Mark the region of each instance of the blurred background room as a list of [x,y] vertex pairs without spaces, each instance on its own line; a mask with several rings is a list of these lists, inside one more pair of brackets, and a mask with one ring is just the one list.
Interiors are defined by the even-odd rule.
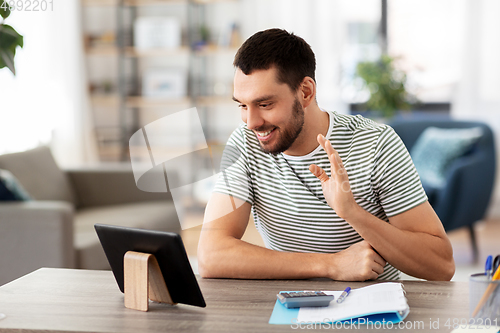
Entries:
[[[63,267],[104,269],[108,266],[92,227],[95,222],[180,232],[195,271],[197,246],[204,210],[217,171],[213,160],[234,129],[242,122],[237,104],[232,100],[233,58],[242,41],[258,31],[278,26],[304,38],[316,54],[317,101],[321,108],[347,114],[359,114],[393,126],[407,146],[421,176],[429,199],[443,222],[453,245],[457,269],[454,280],[467,281],[469,274],[483,270],[486,256],[500,254],[500,187],[498,183],[496,157],[499,148],[500,116],[500,2],[496,0],[99,0],[41,0],[39,7],[28,6],[29,1],[0,1],[0,90],[0,179],[5,186],[0,187],[0,285],[40,267]],[[244,239],[260,245],[264,244],[251,220]],[[424,177],[438,165],[438,180]],[[428,127],[456,129],[452,132],[430,132]],[[140,185],[139,178],[151,177],[152,183]],[[431,152],[436,146],[447,151]],[[159,178],[162,185],[151,189]],[[161,163],[176,160],[171,166]]]

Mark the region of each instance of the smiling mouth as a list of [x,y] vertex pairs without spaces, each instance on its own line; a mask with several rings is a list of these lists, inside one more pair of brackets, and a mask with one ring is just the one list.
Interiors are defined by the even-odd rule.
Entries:
[[269,138],[276,128],[274,128],[268,131],[262,132],[255,131],[255,132],[257,136],[260,140],[265,140]]
[[270,130],[266,132],[256,132],[258,136],[263,137],[264,137],[270,134],[274,129],[273,129],[271,130]]

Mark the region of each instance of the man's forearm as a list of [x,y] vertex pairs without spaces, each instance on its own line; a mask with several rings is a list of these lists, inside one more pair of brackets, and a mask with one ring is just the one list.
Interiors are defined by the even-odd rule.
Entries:
[[356,213],[346,219],[363,238],[370,243],[375,250],[387,261],[393,266],[406,273],[413,276],[430,280],[450,280],[454,272],[454,266],[452,250],[449,241],[446,237],[441,237],[428,233],[400,229],[376,217],[360,208]]
[[319,277],[325,277],[326,273],[323,262],[326,254],[310,253],[296,253],[275,251],[251,244],[236,238],[224,237],[224,239],[210,242],[210,244],[202,244],[203,251],[199,251],[198,256],[199,272],[202,277],[213,278],[269,279],[303,279]]

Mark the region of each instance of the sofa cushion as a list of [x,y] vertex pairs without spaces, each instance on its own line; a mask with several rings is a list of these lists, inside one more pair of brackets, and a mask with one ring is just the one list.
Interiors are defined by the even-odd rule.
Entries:
[[67,176],[57,165],[48,147],[41,147],[23,152],[1,155],[0,158],[0,169],[9,170],[19,181],[27,192],[31,195],[33,199],[39,200],[65,201],[75,205],[76,203],[72,187]]
[[446,179],[446,172],[450,164],[457,158],[461,156],[469,150],[478,140],[483,134],[481,127],[465,128],[446,128],[428,127],[421,134],[412,148],[410,154],[421,179],[426,184],[435,188],[441,188],[445,185]]
[[11,172],[7,170],[0,169],[0,201],[26,201],[31,200],[30,196],[24,189],[17,179],[13,176]]
[[94,228],[94,224],[98,223],[164,231],[180,233],[180,226],[176,211],[173,202],[157,201],[152,202],[134,203],[129,204],[97,207],[80,209],[75,213],[74,228],[75,236],[74,241],[74,245],[76,249],[76,264],[78,268],[89,269],[109,269],[109,265],[101,246]]

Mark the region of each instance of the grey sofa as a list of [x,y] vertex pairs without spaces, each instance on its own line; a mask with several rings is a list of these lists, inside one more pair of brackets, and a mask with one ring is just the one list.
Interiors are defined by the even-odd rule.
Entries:
[[0,285],[8,282],[41,267],[58,267],[92,269],[105,269],[109,267],[93,227],[94,223],[101,223],[167,231],[180,233],[180,225],[171,195],[167,193],[147,193],[137,189],[130,166],[120,165],[62,171],[57,165],[48,147],[43,147],[19,153],[0,155],[0,169],[9,170],[35,200],[19,202],[0,201]]

